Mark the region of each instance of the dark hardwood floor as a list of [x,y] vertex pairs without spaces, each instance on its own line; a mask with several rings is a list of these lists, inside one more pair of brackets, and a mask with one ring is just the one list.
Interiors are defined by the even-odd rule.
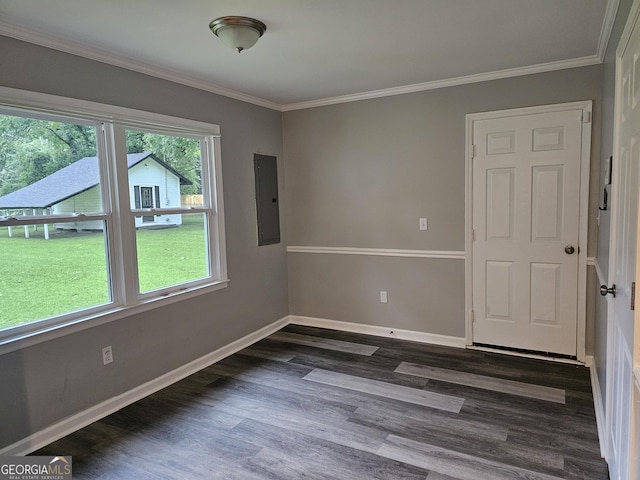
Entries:
[[588,369],[579,366],[298,326],[289,326],[265,340],[109,416],[38,451],[37,455],[73,455],[74,479],[220,479],[231,480],[288,479],[426,479],[430,480],[527,479],[608,479],[607,468],[600,455]]

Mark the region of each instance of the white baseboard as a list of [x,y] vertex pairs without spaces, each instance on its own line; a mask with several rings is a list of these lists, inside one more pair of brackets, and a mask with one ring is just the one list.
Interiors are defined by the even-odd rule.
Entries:
[[[231,343],[144,384],[62,420],[15,443],[0,449],[0,456],[26,455],[113,413],[217,362],[249,346],[279,330],[288,324],[316,327],[413,341],[431,344],[461,348],[466,348],[466,338],[456,337],[385,327],[324,319],[320,318],[291,315],[274,322]],[[587,357],[587,363],[590,367],[596,420],[602,455],[604,458],[604,412],[597,373],[592,357]]]
[[289,323],[289,318],[285,317],[231,343],[146,383],[126,392],[64,419],[50,426],[0,450],[0,455],[25,455],[30,453],[113,413],[217,362],[247,347],[277,331]]
[[289,323],[298,325],[322,328],[385,337],[438,345],[462,348],[466,348],[466,339],[463,337],[455,337],[415,331],[398,329],[393,327],[385,327],[347,322],[312,317],[289,315]]
[[601,455],[602,459],[606,457],[605,444],[605,417],[604,406],[596,367],[592,356],[588,356],[586,362],[590,369],[591,382],[592,387],[596,422],[599,440]]

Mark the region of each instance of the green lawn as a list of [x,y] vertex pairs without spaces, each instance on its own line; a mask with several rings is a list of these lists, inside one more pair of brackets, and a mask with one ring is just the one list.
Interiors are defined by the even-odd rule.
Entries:
[[[50,240],[44,240],[43,226],[39,226],[37,231],[30,230],[30,238],[24,238],[24,228],[13,228],[13,237],[9,238],[7,228],[0,228],[0,329],[23,323],[106,303],[110,300],[108,284],[104,236],[102,232],[63,233],[51,230]],[[192,216],[183,216],[183,226],[154,230],[137,230],[140,291],[144,292],[207,276],[202,215]]]

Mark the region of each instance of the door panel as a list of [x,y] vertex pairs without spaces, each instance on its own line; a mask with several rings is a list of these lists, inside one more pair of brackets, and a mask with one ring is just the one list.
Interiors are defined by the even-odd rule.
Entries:
[[[576,355],[578,262],[580,171],[582,148],[582,108],[572,110],[476,120],[473,124],[473,141],[476,154],[472,165],[473,224],[475,239],[473,243],[473,308],[475,315],[473,342],[478,343],[571,355]],[[567,246],[574,247],[573,253],[564,253]]]
[[533,263],[531,266],[531,302],[530,319],[533,324],[560,326],[560,298],[558,294],[561,288],[561,270],[562,266],[559,264],[547,264]]
[[487,225],[486,230],[488,239],[511,239],[513,235],[514,215],[514,169],[510,168],[506,169],[492,169],[487,171]]
[[533,130],[533,151],[558,150],[562,150],[565,148],[564,137],[565,131],[564,127],[560,126],[561,127],[537,128]]
[[487,134],[487,155],[497,155],[509,153],[515,153],[516,137],[516,131],[507,131],[505,132],[491,132]]
[[563,188],[564,182],[563,175],[564,169],[562,165],[556,165],[552,166],[539,166],[533,167],[532,178],[532,242],[552,240],[559,240],[562,233],[562,229],[563,199],[564,201]]
[[493,320],[509,321],[513,321],[512,304],[513,262],[506,262],[488,261],[486,267],[486,281],[487,285],[486,292],[487,317]]

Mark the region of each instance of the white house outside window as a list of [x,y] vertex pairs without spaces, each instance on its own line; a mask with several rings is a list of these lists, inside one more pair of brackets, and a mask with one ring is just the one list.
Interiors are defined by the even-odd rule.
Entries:
[[127,315],[127,311],[226,286],[226,277],[218,135],[218,126],[113,107],[63,99],[55,97],[17,92],[18,100],[5,94],[11,89],[0,89],[0,280],[0,344],[89,318]]

